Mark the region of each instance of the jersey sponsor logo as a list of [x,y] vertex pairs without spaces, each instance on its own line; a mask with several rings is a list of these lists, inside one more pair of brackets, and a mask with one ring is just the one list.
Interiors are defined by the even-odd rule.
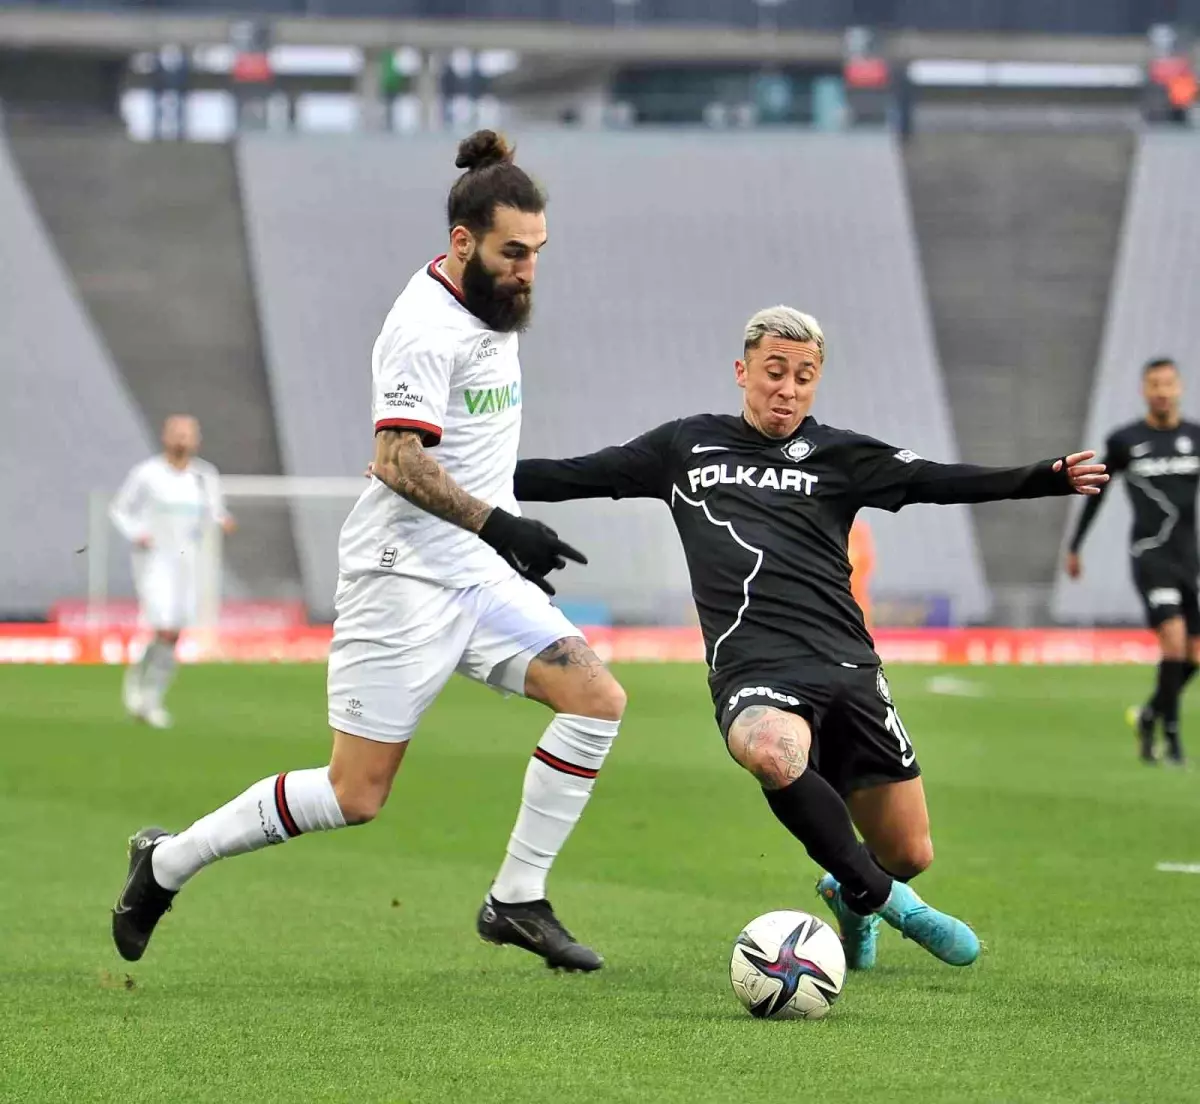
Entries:
[[694,493],[701,488],[713,487],[719,484],[741,486],[754,488],[797,492],[811,496],[818,477],[799,470],[727,464],[713,464],[688,470],[689,489]]
[[877,672],[877,692],[885,704],[892,705],[892,700],[890,686],[882,668],[879,668]]
[[1142,442],[1135,445],[1131,446],[1129,452],[1131,457],[1137,458],[1145,456],[1151,451],[1152,447],[1151,443],[1147,442]]
[[1176,448],[1179,453],[1184,454],[1188,454],[1192,453],[1194,448],[1192,440],[1189,436],[1182,435],[1176,439]]
[[393,390],[384,392],[384,402],[386,407],[391,408],[414,409],[425,400],[423,395],[412,392],[407,383],[400,381]]
[[795,438],[787,444],[781,450],[786,457],[794,462],[799,462],[810,456],[816,446],[803,438]]
[[485,336],[479,346],[474,359],[474,364],[484,359],[497,355],[499,351],[499,346],[493,344],[491,336]]
[[726,446],[708,445],[702,445],[698,444],[692,446],[691,451],[693,454],[697,454],[714,451],[729,451]]
[[1149,478],[1174,475],[1191,475],[1200,474],[1200,456],[1194,455],[1184,456],[1152,457],[1136,460],[1129,465],[1129,471],[1135,475]]
[[913,451],[908,449],[903,449],[894,454],[894,458],[906,464],[910,463],[914,461],[923,459],[920,455]]
[[735,692],[730,698],[727,704],[727,710],[734,708],[739,701],[748,698],[764,698],[785,705],[795,707],[800,705],[800,700],[795,696],[764,686],[756,686],[752,687],[745,687]]
[[1182,604],[1182,595],[1180,589],[1166,587],[1151,589],[1147,595],[1147,603],[1152,608],[1177,606]]
[[468,414],[479,415],[499,413],[520,405],[522,401],[520,382],[514,382],[503,386],[475,390],[471,389],[464,389],[464,399]]

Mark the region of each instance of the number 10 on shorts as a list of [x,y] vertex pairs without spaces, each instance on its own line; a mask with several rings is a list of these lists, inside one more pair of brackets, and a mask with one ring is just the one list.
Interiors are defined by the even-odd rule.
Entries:
[[885,723],[885,728],[898,740],[902,766],[909,767],[915,760],[915,751],[907,732],[894,706],[888,706]]

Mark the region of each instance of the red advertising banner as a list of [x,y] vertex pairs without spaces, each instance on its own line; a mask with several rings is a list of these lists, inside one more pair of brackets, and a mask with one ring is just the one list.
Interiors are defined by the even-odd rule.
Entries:
[[[1147,630],[1010,629],[878,629],[874,638],[884,662],[941,665],[1078,665],[1157,662],[1158,652],[1154,635]],[[68,620],[60,624],[0,624],[0,663],[71,664],[124,664],[143,649],[146,635],[126,623],[93,630]],[[325,662],[331,635],[331,627],[294,624],[271,627],[224,628],[218,631],[190,630],[181,638],[179,654],[182,662]],[[662,628],[595,627],[583,630],[599,657],[610,662],[703,662],[703,643],[696,627]]]

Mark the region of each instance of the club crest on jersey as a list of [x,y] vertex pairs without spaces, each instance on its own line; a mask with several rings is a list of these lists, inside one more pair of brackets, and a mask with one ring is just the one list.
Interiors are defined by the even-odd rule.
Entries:
[[1176,439],[1176,448],[1179,453],[1184,454],[1188,454],[1192,453],[1194,448],[1192,440],[1189,436],[1182,435]]
[[892,705],[892,700],[890,686],[881,666],[877,671],[877,692],[886,705]]
[[815,445],[803,438],[795,438],[780,449],[786,457],[794,462],[799,462],[807,458],[815,449]]

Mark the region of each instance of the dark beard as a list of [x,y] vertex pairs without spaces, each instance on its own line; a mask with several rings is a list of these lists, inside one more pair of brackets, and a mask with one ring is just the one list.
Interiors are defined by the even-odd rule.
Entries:
[[477,252],[465,264],[462,277],[462,291],[464,303],[467,309],[490,329],[500,332],[521,332],[527,327],[532,309],[531,291],[527,288],[517,291],[501,290],[497,288],[495,277],[485,268]]

